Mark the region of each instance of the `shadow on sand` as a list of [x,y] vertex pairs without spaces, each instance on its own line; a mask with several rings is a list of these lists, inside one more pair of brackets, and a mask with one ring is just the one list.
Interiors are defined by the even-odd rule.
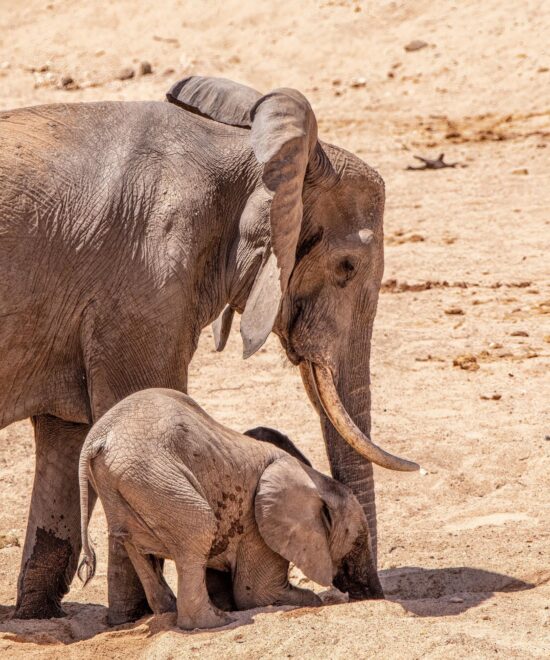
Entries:
[[487,600],[496,592],[506,592],[521,591],[533,588],[537,585],[506,575],[469,567],[455,567],[436,569],[427,569],[416,567],[403,567],[379,572],[381,580],[387,600],[397,602],[406,610],[419,616],[451,616],[459,614]]
[[[91,638],[102,633],[120,634],[126,631],[133,635],[137,634],[147,638],[162,632],[171,630],[186,635],[202,634],[205,630],[185,631],[177,628],[175,612],[155,616],[151,614],[135,622],[112,627],[107,624],[107,607],[96,604],[84,604],[64,601],[63,606],[67,616],[60,618],[23,620],[13,619],[14,606],[0,606],[0,641],[20,643],[29,643],[47,646],[68,645]],[[294,610],[291,606],[276,607],[271,606],[256,609],[230,613],[235,620],[225,627],[211,630],[226,631],[254,623],[254,617],[260,613]]]
[[[535,588],[534,584],[502,574],[468,567],[457,567],[437,569],[426,569],[415,567],[404,567],[396,569],[381,571],[380,576],[387,600],[400,604],[406,611],[422,617],[447,616],[457,615],[489,599],[494,593],[520,591]],[[15,607],[0,606],[0,634],[3,640],[44,645],[69,644],[90,638],[100,633],[133,630],[140,628],[143,635],[149,637],[166,630],[176,630],[176,613],[145,617],[134,623],[111,628],[106,624],[107,608],[101,605],[67,602],[63,604],[68,617],[60,619],[22,621],[11,619]],[[226,630],[252,624],[256,614],[295,609],[290,607],[268,607],[233,613],[235,621],[221,630]],[[299,615],[306,614],[310,608],[302,608]]]

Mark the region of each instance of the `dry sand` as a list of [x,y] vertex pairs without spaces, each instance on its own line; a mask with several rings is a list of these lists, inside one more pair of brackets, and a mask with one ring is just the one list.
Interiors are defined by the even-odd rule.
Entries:
[[[0,473],[2,497],[0,567],[0,649],[5,656],[200,658],[349,658],[550,657],[549,319],[550,147],[550,5],[542,0],[467,2],[352,2],[168,1],[152,3],[0,0],[0,109],[39,103],[118,99],[160,99],[173,81],[192,72],[230,77],[264,90],[293,85],[308,94],[319,119],[321,137],[353,150],[382,172],[387,188],[385,285],[380,301],[373,346],[373,433],[385,447],[422,463],[424,473],[411,476],[376,470],[380,533],[380,568],[388,600],[292,611],[276,608],[242,614],[240,623],[222,631],[189,634],[176,630],[173,616],[151,617],[117,629],[106,628],[106,549],[104,513],[95,511],[91,529],[99,555],[98,577],[83,591],[77,581],[66,599],[67,619],[45,621],[11,622],[33,472],[32,433],[27,421],[0,431]],[[190,392],[214,416],[238,429],[266,423],[285,430],[321,469],[328,469],[318,425],[301,387],[297,370],[289,366],[275,340],[244,363],[236,330],[222,356],[214,353],[211,332],[206,330],[191,368]],[[414,154],[435,157],[441,152],[468,167],[422,172],[405,171]],[[118,74],[146,59],[154,73],[119,81]],[[416,38],[428,46],[409,53],[403,47]],[[468,353],[476,358],[462,361],[463,369],[452,361]],[[62,76],[76,81],[61,88]]]

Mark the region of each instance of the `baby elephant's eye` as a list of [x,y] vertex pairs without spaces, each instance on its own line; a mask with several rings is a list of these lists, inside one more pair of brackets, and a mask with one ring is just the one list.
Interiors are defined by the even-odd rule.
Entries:
[[355,273],[355,266],[353,262],[348,258],[344,258],[338,262],[336,269],[336,273],[337,283],[342,288],[346,286],[348,282],[352,279]]

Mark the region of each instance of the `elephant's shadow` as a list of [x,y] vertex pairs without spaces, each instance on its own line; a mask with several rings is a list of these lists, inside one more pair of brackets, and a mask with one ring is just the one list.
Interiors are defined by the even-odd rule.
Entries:
[[[419,616],[451,616],[459,614],[489,599],[494,593],[519,591],[535,588],[534,584],[502,574],[468,567],[455,567],[436,569],[427,569],[416,567],[404,567],[381,571],[380,576],[387,600],[398,603],[407,611]],[[70,644],[113,629],[106,625],[106,609],[103,605],[67,602],[63,605],[69,617],[62,619],[22,621],[10,619],[15,607],[0,606],[0,634],[3,639],[38,644]],[[174,612],[156,617],[151,616],[135,624],[127,624],[113,630],[121,630],[146,625],[145,636],[152,636],[164,630],[174,629],[176,616]],[[226,628],[236,628],[253,623],[255,614],[294,609],[287,607],[269,607],[237,613],[235,622]],[[306,613],[311,608],[302,608],[301,612]],[[370,605],[375,606],[376,601],[372,601]],[[342,604],[336,607],[346,607]]]
[[381,571],[380,576],[386,599],[398,603],[406,610],[418,616],[451,616],[459,614],[489,599],[494,593],[520,591],[533,588],[537,585],[506,575],[469,567],[454,567],[434,569],[428,569],[417,567],[403,567],[394,569]]

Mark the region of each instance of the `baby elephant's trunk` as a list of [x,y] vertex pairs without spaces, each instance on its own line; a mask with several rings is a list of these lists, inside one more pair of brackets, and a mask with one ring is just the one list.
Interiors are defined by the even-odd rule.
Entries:
[[89,491],[89,465],[91,457],[91,453],[86,444],[80,456],[79,467],[80,507],[81,517],[81,529],[83,558],[79,565],[77,574],[84,586],[93,578],[96,568],[96,556],[93,548],[90,542],[88,530],[89,518],[88,489]]

